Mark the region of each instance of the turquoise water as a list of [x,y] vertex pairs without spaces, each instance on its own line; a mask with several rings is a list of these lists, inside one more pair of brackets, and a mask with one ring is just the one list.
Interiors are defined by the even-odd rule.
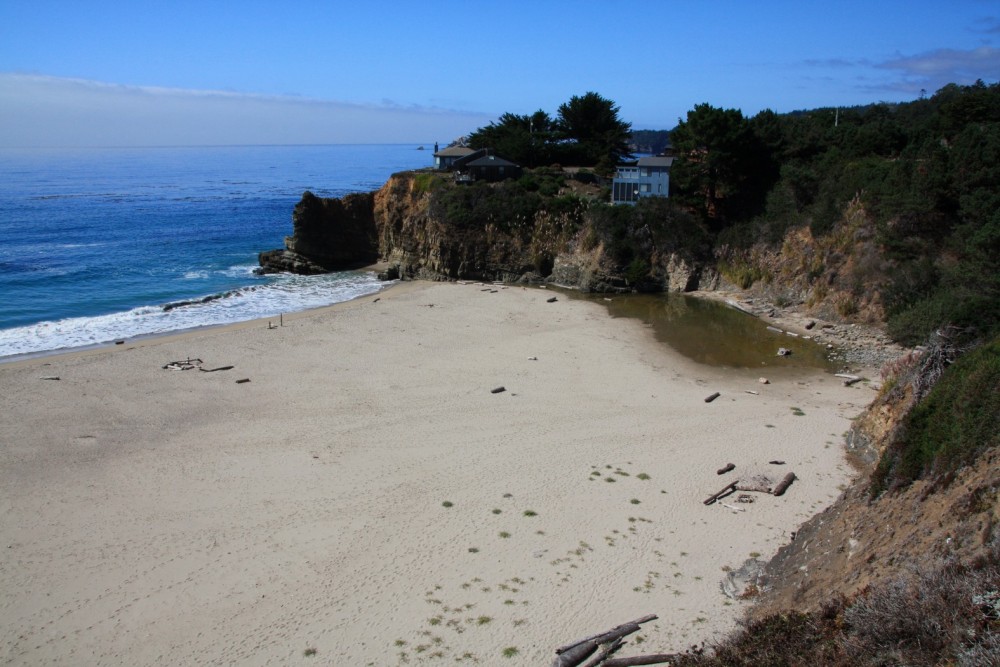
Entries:
[[[337,145],[329,146],[279,146],[0,150],[0,356],[50,351],[109,342],[118,339],[252,319],[326,305],[380,290],[380,284],[370,272],[348,272],[314,277],[253,275],[258,251],[280,247],[292,228],[291,211],[305,189],[329,197],[378,189],[392,173],[431,165],[432,153],[412,145]],[[217,295],[225,297],[165,311],[163,305]]]

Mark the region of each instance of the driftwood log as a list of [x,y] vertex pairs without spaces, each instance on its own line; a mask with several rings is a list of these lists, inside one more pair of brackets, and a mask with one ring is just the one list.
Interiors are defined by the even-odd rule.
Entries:
[[843,386],[850,386],[863,380],[863,377],[850,374],[838,373],[834,376],[844,379]]
[[713,401],[720,396],[720,392],[716,392],[704,398],[704,402],[709,403]]
[[726,485],[723,489],[707,498],[704,502],[705,505],[710,505],[714,503],[722,497],[736,491],[739,480],[736,480]]
[[736,489],[737,491],[766,493],[768,494],[772,493],[772,488],[767,480],[751,480],[751,482],[739,485]]
[[717,470],[717,475],[721,475],[726,473],[735,469],[735,465],[732,463],[727,463],[725,466]]
[[620,649],[624,645],[624,641],[622,639],[618,639],[608,645],[592,659],[586,663],[583,667],[598,667],[603,662]]
[[784,494],[787,489],[793,482],[796,478],[794,472],[790,472],[776,485],[773,491],[773,496],[780,496]]
[[679,654],[650,654],[652,655],[630,657],[614,658],[605,661],[601,667],[631,667],[635,666],[659,664],[670,662],[677,660],[680,656]]
[[552,667],[577,667],[598,650],[598,644],[592,640],[587,640],[572,647],[557,656],[552,663]]
[[657,619],[657,615],[648,615],[633,621],[620,625],[610,630],[600,634],[589,636],[562,646],[556,649],[557,656],[553,662],[551,667],[578,667],[603,644],[611,644],[584,667],[595,667],[602,664],[606,664],[605,659],[620,648],[623,643],[622,638],[639,630],[641,624]]
[[[551,667],[605,667],[626,667],[661,664],[674,661],[680,658],[681,654],[652,654],[637,656],[614,658],[610,657],[624,645],[624,637],[640,629],[640,624],[657,619],[657,615],[649,615],[618,626],[604,633],[590,636],[560,647],[556,649],[557,656]],[[604,649],[583,665],[583,661],[595,653],[602,644]]]
[[561,654],[582,643],[594,641],[598,643],[605,643],[628,635],[638,630],[640,625],[658,618],[655,614],[651,614],[635,620],[615,627],[608,631],[583,638],[557,648],[555,652]]

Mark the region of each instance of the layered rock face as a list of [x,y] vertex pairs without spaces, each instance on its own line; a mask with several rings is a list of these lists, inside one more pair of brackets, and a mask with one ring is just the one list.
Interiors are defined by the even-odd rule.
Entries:
[[383,277],[434,280],[464,279],[532,283],[547,282],[595,292],[622,292],[643,289],[685,291],[699,288],[703,268],[689,260],[670,254],[662,256],[653,251],[650,278],[642,285],[630,284],[623,269],[609,258],[601,241],[583,241],[586,231],[578,224],[570,224],[568,214],[556,215],[543,211],[513,227],[488,220],[469,222],[450,219],[447,211],[436,210],[432,202],[433,192],[426,184],[426,175],[407,172],[394,175],[375,193],[349,195],[341,199],[320,199],[307,191],[293,212],[293,234],[285,239],[285,248],[260,253],[261,273],[286,272],[309,274],[356,268],[380,261],[389,265]]

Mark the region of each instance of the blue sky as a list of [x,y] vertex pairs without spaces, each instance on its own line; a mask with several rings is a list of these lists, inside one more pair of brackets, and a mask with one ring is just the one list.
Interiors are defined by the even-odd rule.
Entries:
[[0,0],[0,146],[447,142],[493,120],[502,112],[529,113],[540,108],[552,114],[572,96],[594,91],[615,101],[636,129],[669,129],[695,105],[704,102],[753,114],[766,107],[777,111],[912,100],[947,83],[1000,80],[1000,4],[995,0],[765,1],[562,2],[542,0],[519,2],[272,1]]

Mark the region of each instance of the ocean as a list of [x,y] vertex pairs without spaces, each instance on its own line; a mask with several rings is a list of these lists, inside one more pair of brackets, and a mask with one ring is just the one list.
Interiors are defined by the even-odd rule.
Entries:
[[[411,145],[257,146],[0,150],[0,349],[0,362],[33,354],[111,343],[116,340],[266,317],[323,306],[379,291],[382,285],[371,272],[350,271],[318,276],[254,276],[259,251],[281,247],[292,230],[291,213],[305,189],[326,198],[378,189],[394,172],[431,166],[434,152]],[[165,309],[167,305],[222,295],[215,300]]]

